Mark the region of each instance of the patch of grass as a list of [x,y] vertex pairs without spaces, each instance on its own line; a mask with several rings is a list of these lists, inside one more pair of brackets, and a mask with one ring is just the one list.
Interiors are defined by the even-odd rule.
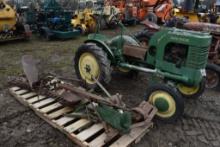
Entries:
[[[68,76],[68,75],[72,76],[73,68],[72,60],[76,51],[81,44],[87,39],[87,36],[80,36],[74,39],[67,40],[63,41],[57,40],[50,41],[46,41],[35,36],[34,35],[30,41],[14,41],[6,43],[0,43],[0,60],[1,58],[0,67],[0,87],[8,82],[5,79],[9,76],[17,76],[23,73],[21,62],[21,57],[26,54],[33,55],[36,60],[41,62],[39,62],[39,73],[55,72],[59,72],[62,76],[63,73]],[[110,36],[114,36],[120,34],[117,30],[105,30],[100,33]],[[133,28],[133,26],[129,31],[135,32],[137,30],[141,29],[137,27]]]
[[19,68],[14,66],[12,67],[7,67],[7,70],[6,68],[0,69],[0,75],[5,75],[10,76],[21,75],[23,71],[22,72],[22,68]]
[[65,60],[61,60],[61,61],[54,64],[50,64],[50,66],[54,68],[59,69],[66,67],[72,66],[72,61],[68,59],[63,59]]

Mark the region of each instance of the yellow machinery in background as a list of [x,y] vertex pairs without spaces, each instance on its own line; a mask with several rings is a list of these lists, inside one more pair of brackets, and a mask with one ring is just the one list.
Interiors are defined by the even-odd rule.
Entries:
[[183,17],[187,18],[190,22],[208,22],[209,20],[208,16],[208,12],[202,13],[198,11],[200,4],[201,0],[184,0],[182,3],[181,7],[179,8],[174,8],[174,16],[181,18]]
[[96,30],[96,26],[97,24],[96,20],[93,16],[93,11],[91,9],[87,9],[87,8],[82,11],[77,11],[74,16],[71,22],[72,26],[75,28],[80,30],[82,34],[91,33],[95,31]]
[[6,4],[3,0],[0,0],[0,32],[7,30],[13,30],[15,29],[16,21],[16,13],[14,9],[10,6]]
[[200,20],[200,18],[199,18],[197,13],[193,11],[188,11],[190,12],[184,11],[180,10],[182,9],[174,8],[174,16],[179,18],[183,18],[183,17],[187,18],[190,22],[199,22]]
[[[91,33],[93,33],[96,29],[97,24],[96,19],[94,16],[93,11],[91,7],[93,6],[93,5],[92,1],[91,3],[79,2],[78,10],[76,11],[75,12],[75,13],[72,20],[71,21],[72,26],[76,29],[79,29],[80,30],[82,34]],[[90,6],[90,7],[88,6],[89,4]]]
[[3,0],[0,0],[0,42],[2,42],[10,40],[29,38],[31,34],[31,32],[28,25],[25,25],[20,18],[21,17],[17,17],[18,14],[16,13],[15,9],[14,9],[10,6]]
[[119,9],[114,6],[109,6],[111,5],[106,6],[102,4],[104,3],[97,3],[96,2],[97,6],[93,6],[95,5],[94,1],[84,1],[80,2],[79,0],[78,6],[78,10],[76,11],[75,12],[72,21],[71,19],[71,23],[74,29],[78,29],[80,30],[82,34],[86,34],[95,32],[97,29],[98,28],[102,29],[109,28],[115,28],[116,26],[116,22],[121,18],[119,18],[121,13],[120,13]]

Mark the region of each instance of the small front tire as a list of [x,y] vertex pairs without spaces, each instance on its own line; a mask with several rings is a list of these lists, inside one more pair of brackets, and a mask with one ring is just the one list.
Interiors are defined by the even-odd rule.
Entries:
[[203,78],[199,85],[200,86],[195,87],[197,86],[187,86],[183,84],[178,84],[177,87],[178,91],[182,94],[183,97],[187,98],[191,98],[195,99],[200,97],[204,92],[205,90],[206,82],[205,78]]
[[168,123],[172,123],[176,121],[183,115],[184,109],[184,100],[177,90],[176,90],[173,88],[166,85],[160,84],[156,84],[151,86],[147,89],[145,100],[147,101],[151,104],[155,106],[158,110],[156,117],[158,119],[164,122]]

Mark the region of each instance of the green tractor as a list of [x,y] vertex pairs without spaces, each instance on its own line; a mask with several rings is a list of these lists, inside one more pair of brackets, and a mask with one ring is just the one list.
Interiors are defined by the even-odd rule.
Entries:
[[150,73],[162,79],[157,84],[149,85],[146,91],[146,95],[145,99],[158,108],[157,118],[166,122],[174,122],[184,113],[184,97],[198,97],[203,93],[205,85],[204,83],[205,71],[208,55],[208,51],[211,41],[211,36],[207,34],[177,29],[165,28],[160,31],[155,33],[150,39],[148,47],[144,47],[133,37],[124,34],[125,27],[119,22],[121,29],[121,34],[113,38],[109,38],[104,35],[96,33],[97,34],[90,34],[84,44],[79,47],[74,58],[75,70],[78,78],[87,83],[87,88],[97,88],[97,84],[107,84],[111,79],[111,75],[112,67],[120,69],[125,72],[130,72],[132,71]]

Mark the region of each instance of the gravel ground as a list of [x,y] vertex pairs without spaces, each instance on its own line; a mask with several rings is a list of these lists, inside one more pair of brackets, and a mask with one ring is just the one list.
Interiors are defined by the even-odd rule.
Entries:
[[[22,105],[18,102],[8,93],[6,80],[8,76],[18,75],[22,74],[20,63],[21,56],[25,54],[30,54],[38,59],[41,71],[48,72],[53,72],[59,75],[71,78],[75,76],[72,64],[72,60],[75,50],[83,41],[87,37],[81,37],[74,40],[62,41],[55,41],[47,42],[34,37],[30,42],[13,42],[0,44],[0,115],[0,146],[5,147],[63,147],[76,146],[68,138],[35,115],[32,111]],[[207,90],[201,98],[195,100],[191,99],[186,100],[184,117],[174,124],[166,124],[158,122],[155,122],[154,128],[147,134],[144,137],[136,147],[199,147],[220,147],[220,99],[219,90],[213,91]],[[112,93],[121,93],[127,105],[133,106],[138,104],[143,99],[146,88],[148,84],[147,75],[141,74],[132,79],[116,73],[112,74],[112,81],[106,88]],[[135,31],[140,28],[129,28],[129,30]],[[106,31],[106,33],[111,34],[111,31]]]

